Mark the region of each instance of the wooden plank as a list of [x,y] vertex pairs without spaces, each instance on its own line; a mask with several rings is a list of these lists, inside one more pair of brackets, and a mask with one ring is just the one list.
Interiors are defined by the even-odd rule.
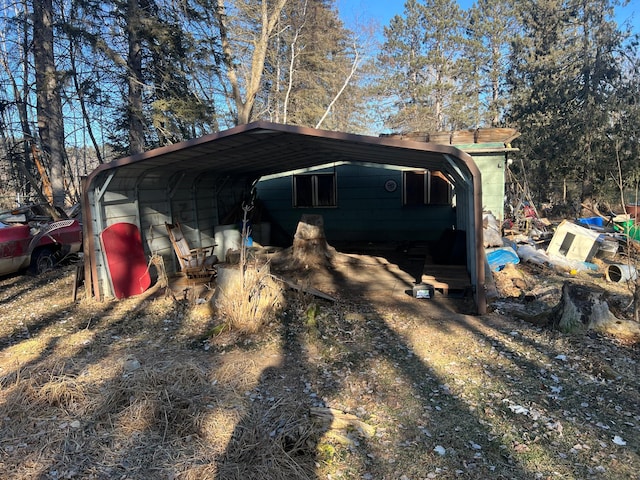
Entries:
[[297,291],[301,291],[315,296],[332,302],[337,302],[336,298],[333,297],[319,290],[309,286],[303,286],[283,277],[279,277],[274,275],[273,277],[280,281],[284,283],[290,288]]
[[443,293],[447,294],[449,290],[465,290],[471,287],[470,277],[465,266],[451,265],[443,265],[425,264],[421,280],[423,283],[427,283],[433,285],[435,289],[443,290]]

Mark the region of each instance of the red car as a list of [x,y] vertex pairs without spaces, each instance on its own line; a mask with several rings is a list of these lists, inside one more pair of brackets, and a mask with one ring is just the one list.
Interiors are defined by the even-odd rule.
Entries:
[[30,205],[0,215],[0,276],[14,273],[27,268],[33,273],[40,273],[51,268],[70,255],[80,252],[82,246],[82,228],[78,220],[67,218],[60,220],[54,221],[46,214],[46,210],[38,205]]

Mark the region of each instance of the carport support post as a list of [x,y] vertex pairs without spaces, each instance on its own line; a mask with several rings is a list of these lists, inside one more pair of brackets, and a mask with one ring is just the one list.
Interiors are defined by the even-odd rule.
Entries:
[[474,296],[476,301],[477,311],[478,315],[484,315],[487,311],[487,306],[485,284],[485,256],[483,242],[482,188],[481,175],[479,170],[473,176],[473,228],[475,243],[475,263],[477,283],[476,281]]
[[[483,216],[482,185],[481,172],[469,154],[462,152],[469,160],[465,160],[466,169],[463,171],[449,155],[445,155],[448,164],[460,179],[467,185],[471,182],[471,189],[466,196],[466,200],[462,215],[466,216],[467,229],[473,233],[473,243],[469,244],[471,233],[467,231],[467,243],[466,247],[467,257],[467,269],[471,277],[473,289],[473,293],[477,314],[481,315],[485,314],[487,310],[485,284],[485,269],[483,239]],[[469,254],[473,259],[474,264],[469,262]]]
[[[88,184],[90,177],[83,179],[83,246],[85,270],[85,289],[87,298],[91,298],[94,292],[97,301],[102,301],[102,293],[99,287],[99,281],[95,255],[96,251],[96,244],[95,237],[100,234],[95,232],[96,228],[91,228],[102,225],[102,221],[100,211],[98,207],[100,200],[106,191],[112,179],[114,178],[115,172],[111,171],[105,180],[101,188],[95,187],[92,204],[89,200]],[[92,213],[91,204],[95,205],[96,219],[93,218]]]

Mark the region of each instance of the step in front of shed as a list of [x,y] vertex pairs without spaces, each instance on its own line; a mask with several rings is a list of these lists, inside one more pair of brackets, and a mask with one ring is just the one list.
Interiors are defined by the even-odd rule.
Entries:
[[445,295],[466,295],[470,293],[472,287],[469,274],[465,266],[459,265],[447,265],[425,264],[421,280],[422,283],[433,285],[435,290],[439,290]]

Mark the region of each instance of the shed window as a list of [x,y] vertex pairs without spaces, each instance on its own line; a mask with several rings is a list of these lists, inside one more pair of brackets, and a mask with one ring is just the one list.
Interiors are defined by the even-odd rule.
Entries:
[[294,199],[294,207],[332,207],[336,206],[336,182],[334,173],[328,173],[326,174],[316,174],[294,175],[293,179]]
[[443,174],[438,171],[407,171],[403,172],[403,203],[407,206],[432,205],[449,205],[452,201],[452,186]]

